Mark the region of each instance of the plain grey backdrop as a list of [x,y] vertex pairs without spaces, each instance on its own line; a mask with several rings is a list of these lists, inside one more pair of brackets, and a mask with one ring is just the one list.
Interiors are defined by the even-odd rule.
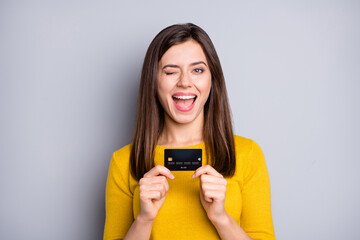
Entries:
[[360,173],[360,96],[360,1],[354,1],[184,1],[74,1],[0,1],[0,239],[68,239],[102,239],[105,218],[104,197],[107,172],[112,153],[131,141],[140,72],[145,52],[151,40],[162,28],[175,23],[193,22],[206,30],[212,39],[219,54],[225,75],[236,134],[253,139],[263,148],[271,180],[273,218],[277,239],[282,240],[325,239],[360,239]]

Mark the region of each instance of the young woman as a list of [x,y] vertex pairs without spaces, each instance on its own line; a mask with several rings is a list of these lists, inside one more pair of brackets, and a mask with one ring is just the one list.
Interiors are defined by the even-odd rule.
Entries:
[[[144,60],[139,91],[136,124],[132,144],[124,147],[114,153],[110,165],[106,191],[106,220],[104,234],[104,239],[208,239],[262,239],[271,240],[275,239],[271,213],[269,177],[262,151],[254,141],[233,134],[230,112],[222,69],[215,49],[208,35],[199,27],[193,24],[179,24],[165,28],[153,40],[149,47]],[[195,148],[203,150],[203,165],[195,171],[171,171],[164,166],[164,150],[170,148],[190,149]]]

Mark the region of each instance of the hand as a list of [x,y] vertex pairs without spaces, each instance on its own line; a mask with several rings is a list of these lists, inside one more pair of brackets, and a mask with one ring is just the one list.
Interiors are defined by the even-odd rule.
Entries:
[[139,217],[144,221],[154,221],[156,216],[158,212],[165,200],[165,197],[169,189],[169,184],[168,186],[167,178],[174,179],[174,175],[170,171],[170,170],[163,166],[157,165],[145,174],[143,178],[141,178],[139,182],[140,186],[140,199],[141,209],[138,217]]
[[227,214],[225,208],[225,204],[226,188],[227,182],[220,173],[217,172],[214,168],[209,165],[206,165],[201,167],[196,170],[192,177],[195,178],[200,176],[200,194],[201,202],[203,206],[207,213],[208,217],[212,222],[221,220],[227,217]]

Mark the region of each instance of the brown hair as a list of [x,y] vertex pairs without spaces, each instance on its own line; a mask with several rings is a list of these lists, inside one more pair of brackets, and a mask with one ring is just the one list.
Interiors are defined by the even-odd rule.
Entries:
[[154,38],[149,47],[145,56],[142,70],[138,96],[136,122],[134,132],[130,157],[131,173],[134,178],[138,180],[154,166],[154,151],[159,137],[164,127],[164,111],[157,97],[157,84],[158,64],[161,58],[168,49],[174,45],[182,43],[190,40],[194,40],[200,44],[209,64],[209,68],[211,72],[212,84],[209,96],[204,106],[204,118],[203,137],[205,141],[206,153],[207,158],[213,167],[226,178],[234,175],[236,165],[234,141],[231,118],[224,78],[220,62],[215,49],[209,37],[205,31],[199,27],[190,23],[185,24],[178,24],[170,26],[164,29]]

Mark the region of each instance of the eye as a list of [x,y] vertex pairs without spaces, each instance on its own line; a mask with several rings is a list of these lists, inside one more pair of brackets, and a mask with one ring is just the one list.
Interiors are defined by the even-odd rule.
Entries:
[[177,73],[178,72],[174,72],[170,71],[168,72],[164,72],[166,76],[167,75],[173,75]]
[[193,70],[195,73],[202,73],[203,71],[203,69],[199,68],[197,68]]

